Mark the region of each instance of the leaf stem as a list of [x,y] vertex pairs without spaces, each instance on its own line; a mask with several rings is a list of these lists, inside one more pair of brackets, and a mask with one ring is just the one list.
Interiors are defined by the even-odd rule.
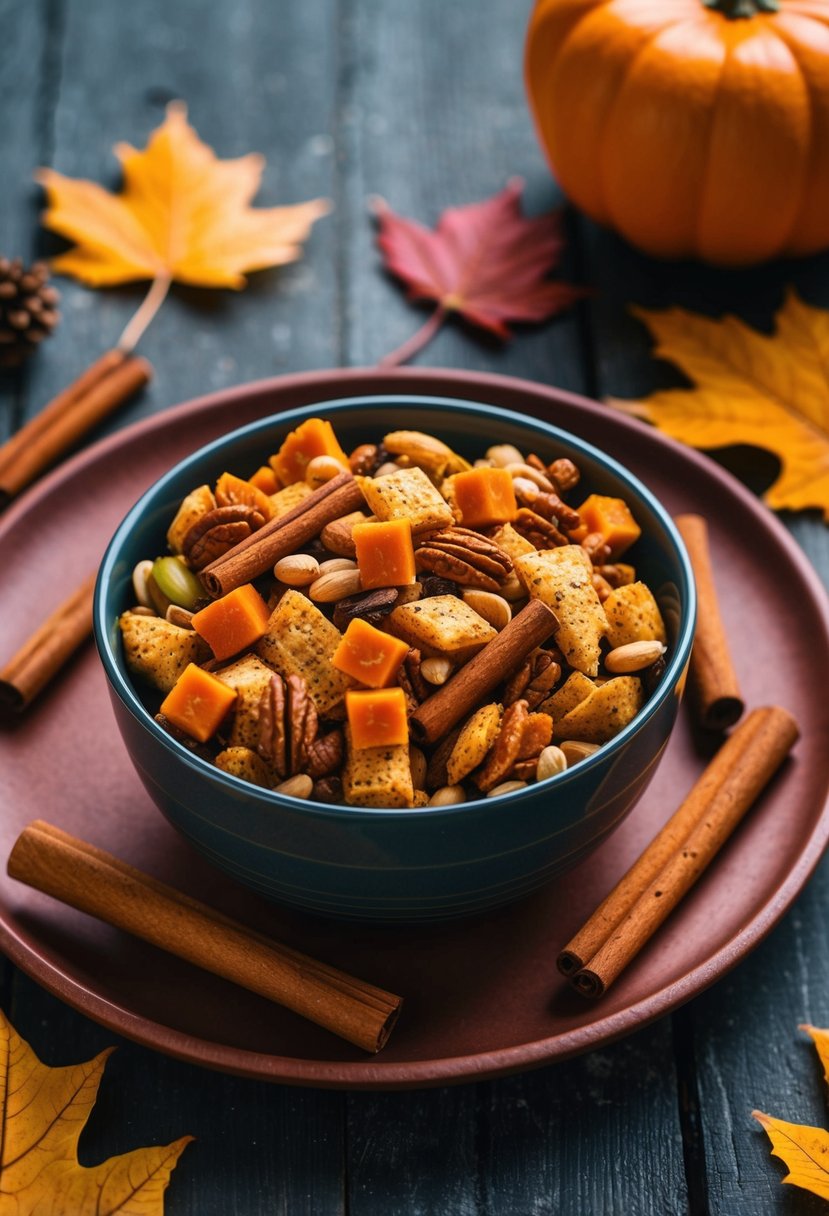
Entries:
[[148,292],[143,301],[125,328],[117,344],[117,349],[126,354],[132,353],[161,306],[168,293],[172,281],[171,274],[161,273],[153,279]]
[[398,366],[408,361],[412,356],[425,347],[438,331],[446,317],[448,311],[442,303],[435,310],[421,327],[406,341],[379,361],[378,366]]

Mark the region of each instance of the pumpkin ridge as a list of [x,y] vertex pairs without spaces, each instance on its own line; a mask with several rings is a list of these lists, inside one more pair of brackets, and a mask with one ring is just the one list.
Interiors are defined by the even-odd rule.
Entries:
[[[800,73],[808,101],[810,134],[808,158],[806,164],[797,207],[794,213],[790,227],[786,234],[785,240],[775,256],[791,248],[800,225],[803,211],[807,200],[809,186],[819,149],[814,138],[815,120],[818,109],[814,92],[808,74],[802,69],[798,55],[800,43],[787,31],[785,17],[789,14],[781,12],[774,28],[775,35],[784,43]],[[795,15],[805,20],[807,15],[796,11]],[[826,25],[829,25],[828,13]]]
[[[601,195],[600,201],[605,212],[610,218],[614,226],[624,235],[624,230],[616,218],[608,201],[608,187],[605,180],[604,169],[604,150],[608,137],[608,127],[613,114],[614,107],[623,93],[641,58],[651,47],[664,30],[678,24],[674,20],[666,19],[662,25],[643,36],[643,41],[627,64],[610,101],[602,122],[602,127],[598,150],[599,173],[598,178]],[[697,18],[688,17],[682,24],[697,24]]]
[[[725,45],[725,52],[720,67],[716,88],[712,95],[709,113],[708,129],[706,135],[706,148],[704,162],[704,169],[701,175],[701,187],[696,214],[696,222],[694,226],[694,245],[698,250],[702,244],[702,228],[704,212],[704,205],[706,193],[709,188],[709,166],[713,151],[714,132],[719,111],[718,103],[722,89],[723,80],[728,60],[732,49],[732,45]],[[711,10],[706,10],[706,15],[710,20]]]

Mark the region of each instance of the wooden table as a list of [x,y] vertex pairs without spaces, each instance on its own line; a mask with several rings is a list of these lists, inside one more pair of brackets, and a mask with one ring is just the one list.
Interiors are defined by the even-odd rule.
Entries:
[[[527,179],[527,208],[536,213],[560,202],[534,139],[522,91],[521,54],[529,0],[313,0],[275,5],[259,0],[207,5],[195,0],[135,0],[131,5],[75,0],[26,5],[0,0],[0,100],[3,179],[0,252],[30,258],[56,247],[37,227],[36,165],[115,185],[111,144],[124,139],[141,147],[171,98],[185,98],[198,131],[224,157],[260,149],[269,161],[258,202],[271,205],[326,195],[336,207],[315,229],[303,262],[284,271],[258,274],[241,295],[176,289],[141,346],[157,371],[152,388],[120,412],[110,430],[212,389],[289,371],[374,363],[414,330],[422,319],[381,271],[367,204],[377,194],[405,214],[433,224],[441,208],[490,196],[517,173]],[[81,1149],[85,1163],[188,1132],[196,1136],[174,1175],[165,1207],[170,1216],[349,1213],[353,1216],[539,1214],[804,1214],[824,1211],[819,1200],[779,1184],[782,1171],[749,1111],[756,1106],[797,1122],[827,1124],[817,1060],[797,1024],[829,1025],[829,870],[823,865],[775,932],[736,971],[673,1016],[605,1050],[514,1078],[428,1091],[372,1094],[293,1089],[215,1074],[123,1042],[110,1065]],[[795,283],[809,302],[829,306],[829,262],[826,257],[735,273],[653,262],[571,213],[564,275],[594,287],[590,301],[556,322],[526,331],[504,347],[450,323],[418,362],[513,374],[589,394],[631,396],[679,381],[651,358],[648,337],[626,306],[679,304],[715,314],[727,310],[768,328],[786,283]],[[94,293],[63,280],[63,324],[32,366],[2,380],[2,440],[115,339],[141,296],[141,287]],[[7,964],[2,985],[2,1007],[44,1060],[57,1065],[87,1058],[115,1037],[64,1006]],[[783,519],[825,578],[829,575],[829,534],[814,514]],[[772,479],[775,461],[754,451],[734,450],[727,459],[757,490]]]

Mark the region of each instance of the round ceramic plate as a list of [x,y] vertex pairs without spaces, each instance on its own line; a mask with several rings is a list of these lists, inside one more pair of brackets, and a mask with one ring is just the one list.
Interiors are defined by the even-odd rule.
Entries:
[[[31,819],[44,818],[259,930],[405,997],[404,1012],[385,1050],[372,1058],[297,1017],[4,877],[0,883],[0,945],[12,960],[53,993],[115,1031],[180,1058],[258,1078],[327,1087],[403,1088],[477,1079],[518,1071],[599,1046],[659,1017],[699,992],[737,963],[774,925],[806,882],[829,836],[825,742],[829,729],[829,622],[824,591],[789,535],[747,491],[709,460],[600,405],[539,385],[490,375],[404,369],[393,371],[337,371],[286,377],[215,394],[144,421],[83,452],[31,490],[0,519],[0,553],[3,663],[74,585],[95,567],[115,526],[141,492],[176,460],[227,430],[284,408],[358,394],[428,394],[482,401],[542,417],[611,452],[647,484],[673,512],[699,511],[708,517],[723,611],[748,705],[779,702],[795,713],[803,732],[792,758],[701,881],[604,999],[589,1004],[569,989],[555,970],[556,953],[663,823],[704,766],[714,742],[695,737],[684,714],[642,802],[600,849],[549,888],[507,909],[448,925],[409,927],[360,926],[323,920],[268,904],[201,860],[155,809],[130,766],[112,718],[102,668],[89,646],[26,716],[0,731],[0,855],[6,857],[18,833]],[[390,410],[389,430],[406,424]]]

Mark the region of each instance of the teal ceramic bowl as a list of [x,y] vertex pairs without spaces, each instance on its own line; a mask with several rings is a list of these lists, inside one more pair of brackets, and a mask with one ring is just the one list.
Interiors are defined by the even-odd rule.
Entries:
[[[95,637],[107,676],[115,715],[129,755],[150,796],[169,821],[208,859],[269,899],[335,917],[392,921],[443,919],[475,913],[513,900],[552,880],[597,846],[625,817],[649,783],[674,725],[693,636],[696,596],[687,556],[668,514],[647,488],[608,455],[551,425],[497,408],[454,400],[413,396],[352,398],[289,411],[248,425],[199,450],[154,484],[127,514],[108,547],[99,573],[94,606]],[[363,809],[309,802],[261,789],[222,772],[173,741],[153,720],[154,704],[125,668],[117,619],[132,602],[131,573],[138,560],[165,552],[165,531],[182,497],[197,485],[213,481],[226,469],[251,473],[301,420],[320,415],[330,419],[346,450],[402,426],[435,434],[474,459],[493,443],[510,443],[547,461],[569,455],[583,473],[578,495],[596,492],[625,497],[643,531],[631,556],[641,576],[662,600],[673,635],[669,662],[659,685],[639,715],[612,741],[570,770],[513,793],[452,806],[411,809]]]

